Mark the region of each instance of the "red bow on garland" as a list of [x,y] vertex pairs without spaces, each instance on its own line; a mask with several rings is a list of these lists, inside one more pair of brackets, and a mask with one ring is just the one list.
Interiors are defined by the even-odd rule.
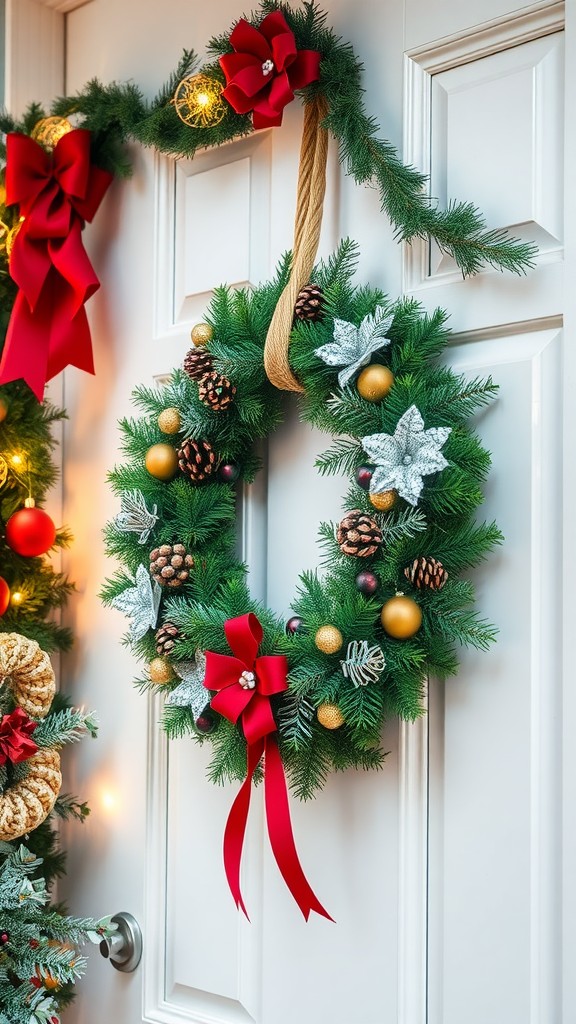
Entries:
[[26,761],[37,752],[38,746],[30,737],[36,728],[38,724],[30,719],[20,707],[9,714],[4,715],[0,722],[0,765],[4,765],[8,761],[14,764]]
[[257,29],[241,18],[230,35],[230,42],[236,52],[219,57],[219,61],[226,78],[227,85],[222,94],[237,113],[243,114],[253,110],[253,124],[255,129],[280,126],[284,107],[294,99],[294,90],[300,89],[319,79],[321,54],[317,51],[297,49],[294,35],[280,10],[266,16]]
[[240,864],[250,802],[252,777],[260,761],[264,755],[264,786],[266,815],[271,847],[282,876],[306,919],[312,910],[331,920],[330,916],[318,901],[305,877],[297,855],[291,824],[285,775],[275,733],[276,727],[269,698],[287,689],[287,662],[284,656],[256,656],[263,636],[262,626],[254,614],[250,613],[227,621],[223,628],[234,657],[206,651],[205,687],[216,692],[210,707],[235,724],[240,718],[247,744],[247,776],[231,808],[224,834],[224,860],[227,879],[236,904],[248,917],[240,889]]
[[17,203],[23,220],[14,241],[9,264],[10,275],[20,288],[13,308],[0,367],[0,385],[23,377],[40,402],[43,397],[45,383],[69,364],[94,373],[90,331],[83,303],[99,288],[99,282],[84,250],[81,234],[85,222],[92,220],[112,179],[112,175],[90,163],[90,132],[78,128],[63,136],[50,154],[28,136],[13,132],[7,136],[6,199],[8,206]]

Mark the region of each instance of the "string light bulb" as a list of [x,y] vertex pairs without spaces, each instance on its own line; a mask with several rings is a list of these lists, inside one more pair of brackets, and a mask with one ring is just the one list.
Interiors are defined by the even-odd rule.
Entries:
[[25,600],[25,596],[23,592],[18,590],[11,593],[10,600],[10,605],[17,607],[21,606]]

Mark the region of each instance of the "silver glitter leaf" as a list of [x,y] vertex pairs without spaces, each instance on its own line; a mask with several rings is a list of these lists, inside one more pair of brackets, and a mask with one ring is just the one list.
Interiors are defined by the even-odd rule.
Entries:
[[362,446],[370,459],[376,466],[370,482],[370,493],[378,493],[393,489],[412,506],[417,505],[423,486],[423,477],[445,468],[449,463],[441,453],[441,449],[451,432],[451,428],[443,427],[424,429],[424,423],[418,408],[414,404],[402,416],[393,435],[382,433],[370,435],[361,439]]
[[149,628],[154,628],[156,624],[161,597],[161,587],[151,579],[149,572],[144,565],[140,565],[136,572],[135,585],[126,589],[111,602],[112,606],[119,610],[132,619],[130,627],[131,637],[133,642],[142,638]]
[[345,387],[361,367],[369,363],[372,354],[390,344],[390,340],[386,336],[393,320],[393,314],[387,314],[382,306],[377,306],[374,313],[365,316],[358,327],[352,323],[334,318],[334,340],[315,350],[315,355],[331,366],[345,366],[338,374],[338,381],[341,388]]
[[114,523],[117,529],[122,532],[135,532],[140,533],[138,540],[140,544],[146,543],[152,530],[159,518],[157,514],[157,505],[153,505],[153,512],[149,511],[146,505],[144,496],[141,491],[135,490],[123,492],[121,499],[121,510],[114,519]]
[[194,660],[171,662],[173,668],[182,681],[167,697],[166,704],[178,707],[190,707],[195,719],[201,715],[210,699],[210,691],[205,688],[203,684],[206,670],[206,655],[197,649]]
[[361,641],[351,641],[348,645],[346,653],[346,659],[340,662],[343,675],[351,680],[355,687],[367,685],[378,680],[386,664],[384,654],[380,647],[376,645],[370,647],[367,640]]

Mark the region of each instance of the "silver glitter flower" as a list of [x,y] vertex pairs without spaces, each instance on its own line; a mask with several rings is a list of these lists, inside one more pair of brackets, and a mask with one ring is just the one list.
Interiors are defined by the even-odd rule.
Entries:
[[367,685],[378,680],[386,664],[384,654],[380,647],[376,645],[370,647],[367,640],[351,641],[348,645],[345,659],[340,662],[343,675],[351,680],[355,687]]
[[143,637],[149,628],[154,628],[156,624],[162,591],[160,586],[151,579],[149,572],[144,565],[140,565],[136,572],[135,585],[126,589],[111,602],[112,606],[119,610],[132,619],[130,628],[132,642],[136,641]]
[[369,363],[372,354],[390,344],[386,335],[393,321],[393,314],[387,314],[382,306],[377,306],[374,313],[366,315],[358,327],[351,323],[334,318],[334,341],[326,344],[315,350],[315,355],[331,366],[345,366],[338,374],[338,382],[341,388],[345,387],[361,367]]
[[423,485],[423,477],[445,468],[449,464],[441,453],[441,449],[451,432],[451,428],[443,427],[424,429],[424,423],[418,408],[413,405],[401,417],[393,435],[382,433],[367,436],[361,439],[362,446],[370,459],[376,466],[370,482],[370,493],[378,493],[392,489],[413,506],[417,504]]
[[140,533],[138,540],[140,544],[146,543],[153,528],[158,520],[157,505],[153,505],[153,512],[149,511],[146,505],[144,496],[140,490],[124,491],[121,498],[121,511],[114,517],[114,524],[120,532],[135,532]]
[[166,700],[166,704],[178,707],[190,707],[195,718],[201,715],[210,699],[210,693],[203,685],[206,669],[206,658],[203,652],[197,649],[194,660],[171,662],[173,668],[182,681],[169,695]]

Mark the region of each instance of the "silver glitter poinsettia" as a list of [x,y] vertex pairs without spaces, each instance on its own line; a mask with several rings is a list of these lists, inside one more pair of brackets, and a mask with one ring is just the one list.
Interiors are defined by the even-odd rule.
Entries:
[[367,640],[351,641],[348,645],[346,653],[346,659],[340,662],[343,675],[351,680],[355,687],[367,685],[378,680],[386,664],[384,654],[381,648],[377,645],[370,647]]
[[126,589],[111,601],[112,606],[132,619],[130,629],[132,641],[136,641],[143,637],[149,628],[155,627],[157,621],[162,589],[156,582],[152,580],[148,571],[144,565],[140,565],[136,572],[135,585]]
[[418,408],[413,405],[401,417],[393,435],[382,433],[372,434],[361,439],[362,446],[372,462],[376,464],[370,483],[370,493],[378,493],[393,489],[411,505],[416,506],[422,490],[424,476],[444,469],[449,464],[440,451],[452,430],[448,427],[443,427],[424,429],[424,423]]
[[120,532],[136,532],[140,534],[138,540],[140,544],[146,543],[153,528],[158,520],[157,505],[153,505],[153,512],[149,511],[146,505],[144,496],[140,490],[124,491],[121,498],[121,511],[114,517],[114,524]]
[[195,718],[201,715],[210,699],[210,692],[203,685],[206,669],[206,658],[203,652],[197,649],[194,661],[190,660],[170,663],[182,681],[169,695],[166,700],[166,704],[178,707],[189,707]]
[[386,336],[393,320],[393,314],[387,314],[383,307],[377,306],[374,313],[366,315],[358,327],[351,323],[334,318],[334,340],[315,350],[315,355],[331,366],[344,366],[338,375],[338,382],[341,388],[345,387],[361,367],[369,363],[372,354],[390,344],[390,340]]

